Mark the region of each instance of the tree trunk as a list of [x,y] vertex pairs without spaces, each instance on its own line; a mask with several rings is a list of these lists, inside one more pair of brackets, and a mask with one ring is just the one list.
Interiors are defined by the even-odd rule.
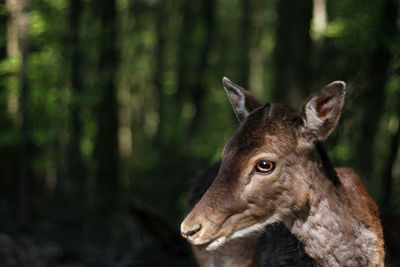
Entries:
[[380,118],[383,110],[384,95],[384,91],[388,76],[388,70],[392,57],[392,55],[388,41],[395,37],[396,29],[398,4],[396,0],[385,0],[383,11],[381,18],[381,23],[378,30],[382,33],[381,37],[376,39],[378,42],[376,48],[372,53],[369,64],[365,72],[366,87],[364,89],[362,102],[364,106],[363,118],[361,122],[361,137],[358,146],[358,160],[357,164],[358,170],[362,176],[367,186],[371,183],[371,179],[374,169],[374,155],[373,150],[375,139],[375,134],[378,128]]
[[84,203],[85,173],[84,165],[82,161],[81,147],[82,122],[79,115],[81,107],[79,100],[82,96],[83,89],[81,72],[82,56],[80,50],[81,45],[79,37],[79,32],[80,26],[82,5],[81,0],[71,0],[69,8],[69,26],[66,50],[66,55],[68,55],[70,67],[71,96],[70,111],[70,136],[67,148],[66,181],[60,181],[58,192],[64,199],[70,194],[70,198],[74,200],[74,204],[78,204],[77,207],[81,207],[78,203]]
[[[0,14],[0,61],[6,58],[7,56],[7,27],[8,21],[7,23],[8,17],[3,11],[3,14]],[[5,6],[6,2],[6,0],[0,0],[0,6]],[[5,110],[7,109],[2,109]]]
[[155,142],[158,147],[162,149],[163,143],[163,134],[165,129],[166,117],[166,97],[163,88],[163,84],[162,80],[165,66],[165,53],[166,39],[164,25],[166,18],[166,6],[165,1],[160,1],[157,14],[157,29],[156,27],[157,35],[157,41],[155,51],[155,60],[154,81],[155,86],[158,92],[158,108],[159,122],[157,127],[157,131],[155,137]]
[[190,124],[189,129],[189,136],[192,136],[197,130],[200,124],[201,117],[204,115],[204,105],[203,100],[206,95],[206,90],[209,89],[205,86],[206,82],[206,77],[207,63],[209,56],[212,44],[215,25],[215,1],[211,0],[203,0],[203,24],[205,28],[205,36],[204,36],[198,59],[198,63],[195,72],[198,76],[195,80],[194,89],[192,100],[195,107],[195,114]]
[[[177,91],[175,95],[176,97],[169,104],[172,106],[170,115],[180,126],[174,134],[174,137],[169,140],[171,147],[174,147],[176,142],[180,142],[180,139],[186,135],[186,126],[188,126],[183,120],[183,108],[184,104],[195,98],[192,94],[195,90],[196,84],[201,77],[198,77],[202,74],[195,72],[200,70],[202,64],[206,64],[206,59],[200,59],[198,56],[202,53],[207,53],[207,44],[201,48],[198,44],[198,39],[196,39],[195,30],[199,21],[199,17],[195,10],[199,7],[200,1],[194,0],[184,0],[181,7],[182,19],[181,27],[179,33],[178,39],[177,62]],[[209,2],[207,0],[204,2],[203,11]],[[200,98],[202,97],[202,93],[200,89],[197,93]],[[194,64],[198,64],[196,68]],[[211,20],[210,23],[214,23]],[[200,50],[200,53],[196,52]]]
[[[19,212],[18,216],[21,223],[23,224],[28,223],[28,216],[29,181],[30,165],[28,144],[29,146],[29,135],[28,130],[29,128],[28,106],[27,108],[29,86],[28,88],[27,66],[29,54],[28,18],[28,14],[23,14],[20,37],[20,41],[21,43],[20,47],[22,55],[22,64],[20,68],[21,95],[20,102],[22,114],[22,136],[21,159],[21,175],[18,187],[20,204],[19,205]],[[24,3],[24,7],[26,7],[27,1]]]
[[[391,136],[390,143],[390,149],[388,158],[387,158],[382,177],[382,191],[381,195],[382,195],[381,209],[386,210],[391,210],[391,205],[390,201],[391,199],[393,182],[392,173],[398,152],[400,144],[400,126],[398,126],[396,133]],[[400,108],[397,116],[400,118]]]
[[29,127],[28,104],[28,94],[29,90],[28,86],[27,67],[29,55],[29,48],[28,15],[25,10],[29,4],[28,0],[7,0],[7,7],[10,13],[10,18],[8,23],[7,38],[7,51],[9,57],[18,57],[20,54],[22,60],[20,64],[18,76],[19,81],[20,97],[19,101],[20,109],[20,123],[21,133],[20,156],[20,173],[17,182],[17,200],[18,204],[17,211],[17,217],[20,224],[24,225],[28,224],[29,216],[29,187],[31,172],[30,172],[29,149],[29,135],[28,131]]
[[118,58],[116,46],[116,0],[104,0],[100,1],[96,1],[96,8],[98,19],[100,22],[100,29],[98,43],[100,48],[99,52],[97,85],[95,89],[100,93],[100,101],[96,109],[98,128],[94,156],[97,167],[96,174],[96,204],[99,215],[109,219],[118,206],[118,172],[119,164],[118,141],[118,109],[115,80],[117,71],[118,62]]
[[[390,150],[384,165],[382,176],[382,186],[381,197],[382,195],[381,202],[381,209],[388,211],[392,208],[390,203],[391,199],[393,182],[393,171],[396,161],[396,157],[397,157],[400,145],[400,125],[398,125],[395,133],[390,136],[389,145]],[[394,97],[396,110],[395,111],[395,116],[400,120],[400,91],[398,90]]]
[[278,21],[276,37],[275,52],[275,65],[274,100],[278,102],[282,102],[290,105],[296,108],[300,106],[303,100],[308,96],[310,86],[311,70],[310,66],[311,54],[310,23],[312,18],[313,4],[312,0],[297,1],[283,0],[278,2]]
[[238,79],[237,83],[244,88],[248,89],[249,81],[250,57],[249,58],[250,48],[251,33],[252,27],[251,23],[252,13],[252,0],[241,0],[240,5],[242,12],[240,40],[239,57],[238,71],[239,71],[238,75]]
[[196,49],[197,40],[194,40],[194,30],[198,19],[196,16],[195,8],[199,2],[195,1],[185,0],[182,5],[182,12],[183,16],[181,26],[182,24],[179,34],[178,44],[177,59],[178,63],[177,70],[178,74],[177,87],[177,98],[179,98],[178,109],[177,109],[180,114],[181,110],[182,104],[184,98],[190,94],[190,89],[192,89],[191,82],[197,78],[197,73],[194,73],[194,69],[191,68],[193,60],[198,59],[194,56],[197,53],[192,50]]

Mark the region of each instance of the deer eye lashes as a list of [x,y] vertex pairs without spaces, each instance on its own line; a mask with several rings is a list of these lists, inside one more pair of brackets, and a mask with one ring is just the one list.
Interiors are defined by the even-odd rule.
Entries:
[[256,164],[255,169],[258,173],[267,174],[271,173],[274,169],[275,167],[275,163],[270,161],[264,160],[259,160]]

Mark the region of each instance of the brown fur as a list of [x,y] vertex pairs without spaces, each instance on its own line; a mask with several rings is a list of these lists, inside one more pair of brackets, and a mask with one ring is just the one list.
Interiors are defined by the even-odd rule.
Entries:
[[[265,232],[251,235],[245,237],[232,240],[222,248],[215,252],[210,252],[195,246],[192,247],[199,266],[224,266],[237,267],[254,266],[294,266],[298,267],[307,266],[315,266],[314,261],[305,253],[303,245],[296,239],[282,223],[278,223],[265,228]],[[189,212],[201,198],[211,185],[216,177],[220,167],[221,161],[219,161],[199,175],[192,186],[189,194],[188,203]]]
[[[353,209],[354,213],[360,221],[361,221],[378,236],[378,240],[376,246],[381,259],[384,259],[384,241],[383,232],[379,215],[378,207],[373,200],[369,195],[366,190],[359,178],[350,168],[335,168],[336,171],[342,184],[345,189],[345,194],[349,199],[350,204]],[[350,196],[359,196],[359,199],[355,198],[351,198]]]
[[[181,232],[195,246],[218,252],[224,249],[223,245],[231,238],[233,243],[237,237],[245,237],[252,233],[262,233],[265,226],[281,220],[297,238],[304,244],[306,252],[321,266],[383,266],[383,236],[376,205],[369,196],[356,175],[349,169],[341,168],[336,170],[331,167],[327,155],[318,144],[332,132],[339,120],[345,92],[345,84],[341,82],[334,82],[325,87],[321,92],[310,97],[305,103],[300,113],[284,105],[278,104],[267,104],[254,110],[243,122],[225,147],[220,168],[217,176],[207,191],[181,224]],[[259,160],[274,162],[275,169],[269,173],[260,173],[254,168]],[[243,106],[237,105],[244,115]]]

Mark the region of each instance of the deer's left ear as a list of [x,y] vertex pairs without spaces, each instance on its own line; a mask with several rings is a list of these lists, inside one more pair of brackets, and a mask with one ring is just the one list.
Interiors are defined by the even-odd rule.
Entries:
[[329,135],[335,128],[339,120],[344,100],[346,84],[341,81],[335,81],[324,87],[320,92],[309,97],[303,105],[301,112],[301,116],[304,122],[302,132],[307,141],[312,143],[315,141],[321,141],[327,138]]
[[248,91],[237,85],[228,79],[229,78],[223,77],[223,85],[229,99],[231,103],[235,113],[240,123],[242,123],[252,111],[263,105],[255,96]]

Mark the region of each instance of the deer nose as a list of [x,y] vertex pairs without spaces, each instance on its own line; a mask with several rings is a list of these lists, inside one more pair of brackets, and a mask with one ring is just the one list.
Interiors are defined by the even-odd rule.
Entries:
[[195,234],[201,230],[202,226],[199,224],[194,225],[191,229],[190,229],[186,231],[185,232],[182,228],[181,233],[181,234],[183,238],[187,239],[191,237]]

